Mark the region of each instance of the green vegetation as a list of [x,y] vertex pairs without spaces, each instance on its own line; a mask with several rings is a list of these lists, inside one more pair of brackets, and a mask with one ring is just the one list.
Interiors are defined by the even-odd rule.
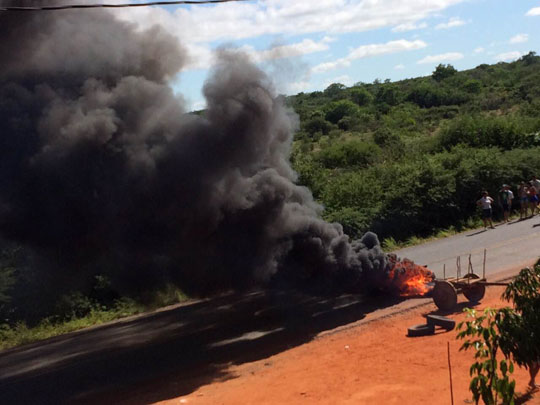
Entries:
[[[450,65],[439,65],[431,76],[392,82],[359,83],[349,88],[336,82],[322,92],[302,93],[287,99],[290,106],[300,115],[300,126],[293,143],[292,162],[299,175],[299,182],[311,189],[315,197],[324,207],[325,219],[342,224],[347,234],[356,239],[369,229],[376,232],[387,247],[411,244],[411,238],[418,240],[435,236],[442,230],[458,232],[478,224],[478,210],[475,204],[482,189],[487,189],[494,198],[503,183],[511,184],[515,193],[518,182],[540,172],[540,66],[540,58],[532,52],[515,62],[479,66],[471,70],[459,72]],[[495,216],[502,216],[502,210],[495,208]]]
[[104,275],[97,275],[79,290],[61,291],[61,286],[57,284],[55,290],[46,287],[41,274],[36,273],[35,266],[29,264],[29,253],[20,248],[6,247],[0,253],[0,350],[74,331],[87,327],[184,301],[188,298],[175,286],[168,284],[156,289],[135,294],[122,294],[114,288],[110,280]]
[[96,305],[92,305],[85,315],[79,315],[61,320],[56,316],[52,316],[42,319],[38,324],[30,326],[24,321],[19,321],[13,325],[5,324],[0,324],[0,350],[44,339],[71,332],[117,319],[144,312],[147,308],[131,299],[125,298],[115,302],[111,307],[100,308]]
[[457,327],[459,331],[457,338],[465,341],[460,350],[474,349],[475,353],[475,360],[470,369],[471,380],[470,387],[475,404],[481,399],[485,405],[497,405],[499,399],[505,404],[514,404],[515,382],[509,378],[514,369],[513,362],[529,370],[530,378],[529,385],[531,389],[535,389],[535,379],[540,367],[540,347],[539,343],[540,329],[540,261],[532,268],[526,268],[521,271],[506,288],[502,296],[503,299],[512,303],[514,308],[505,307],[498,310],[488,308],[480,315],[473,309],[465,309],[470,320],[460,323]]
[[535,385],[535,380],[540,368],[540,262],[533,268],[524,268],[519,274],[507,287],[502,298],[513,303],[514,310],[504,310],[505,331],[501,345],[501,349],[507,358],[511,355],[517,364],[528,369],[531,377],[529,384],[532,389]]
[[487,405],[497,405],[500,397],[502,405],[514,405],[515,380],[509,379],[514,370],[514,364],[507,358],[497,359],[504,330],[503,326],[504,322],[497,310],[488,308],[484,310],[482,315],[478,315],[474,309],[466,308],[467,315],[471,320],[460,323],[458,327],[459,332],[457,338],[465,340],[460,350],[474,349],[475,353],[475,360],[470,369],[471,380],[469,388],[473,395],[474,402],[478,404],[480,399]]

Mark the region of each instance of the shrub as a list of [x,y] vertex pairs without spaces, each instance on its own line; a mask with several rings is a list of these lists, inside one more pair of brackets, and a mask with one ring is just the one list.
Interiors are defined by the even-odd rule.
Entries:
[[466,91],[470,93],[477,94],[480,92],[481,88],[481,82],[477,80],[473,79],[469,79],[471,80],[466,81],[463,87]]
[[384,84],[379,86],[376,93],[375,99],[376,103],[381,104],[386,104],[390,106],[396,106],[399,102],[399,94],[398,90],[396,86],[392,84],[388,84]]
[[473,395],[473,401],[477,404],[481,398],[485,405],[497,405],[500,397],[503,405],[509,405],[514,404],[515,380],[509,379],[514,370],[513,363],[507,358],[498,361],[497,357],[501,344],[501,339],[505,332],[503,328],[504,322],[498,311],[488,308],[480,315],[473,309],[466,308],[467,315],[471,320],[460,323],[457,328],[459,332],[457,338],[465,341],[459,350],[475,349],[475,361],[470,368],[470,373],[472,377],[469,388]]
[[333,83],[328,86],[324,91],[324,95],[325,95],[331,98],[337,98],[343,95],[344,91],[346,88],[346,86],[340,83]]
[[424,108],[428,108],[446,105],[460,105],[468,101],[469,97],[464,93],[452,88],[442,88],[437,85],[424,82],[411,90],[407,96],[407,100],[413,102],[419,106]]
[[432,78],[437,81],[441,81],[456,74],[458,72],[457,71],[453,66],[449,64],[445,65],[443,64],[439,64],[436,68],[434,72],[432,74]]
[[459,144],[464,144],[475,147],[495,146],[504,149],[510,149],[521,146],[527,146],[526,128],[517,120],[507,118],[476,116],[469,115],[454,120],[441,131],[439,137],[441,147],[446,149]]
[[347,142],[334,144],[322,150],[318,153],[316,158],[323,166],[328,168],[349,167],[366,167],[376,162],[380,155],[380,148],[375,144],[355,140]]
[[359,110],[358,106],[349,100],[339,100],[341,101],[331,102],[326,111],[325,117],[327,121],[336,124],[345,116],[353,116],[358,114]]
[[502,337],[501,349],[506,356],[512,355],[517,364],[528,368],[531,375],[531,386],[538,371],[538,364],[540,364],[540,265],[538,262],[534,268],[526,268],[521,271],[506,288],[502,298],[508,301],[512,301],[515,311],[506,309],[503,313],[505,322]]
[[320,132],[327,135],[332,127],[332,125],[322,117],[316,116],[312,118],[303,123],[303,129],[310,134],[314,134]]
[[372,94],[367,91],[366,89],[362,88],[354,88],[349,91],[349,96],[352,101],[356,104],[360,106],[364,106],[368,105],[372,102],[373,98]]
[[389,128],[383,127],[375,131],[373,135],[373,139],[376,144],[381,147],[385,148],[387,147],[398,146],[402,147],[403,143],[399,135],[393,132]]

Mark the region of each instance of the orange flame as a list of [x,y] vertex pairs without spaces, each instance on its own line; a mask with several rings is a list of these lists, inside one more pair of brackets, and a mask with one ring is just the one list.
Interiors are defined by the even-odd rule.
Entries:
[[397,293],[398,295],[406,297],[415,296],[421,296],[427,294],[431,289],[428,283],[432,282],[435,278],[434,273],[425,267],[417,265],[412,261],[408,259],[398,260],[395,258],[390,260],[393,265],[387,281],[387,287]]

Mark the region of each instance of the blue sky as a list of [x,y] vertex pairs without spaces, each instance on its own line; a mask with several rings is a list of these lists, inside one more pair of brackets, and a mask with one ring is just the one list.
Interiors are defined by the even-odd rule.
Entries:
[[[212,62],[213,52],[217,47],[228,46],[243,49],[252,59],[273,76],[278,92],[288,94],[320,90],[335,82],[351,85],[357,82],[372,82],[375,78],[397,80],[430,74],[439,63],[450,63],[459,70],[471,68],[480,64],[514,60],[532,50],[540,53],[540,0],[534,0],[259,0],[207,6],[175,6],[126,9],[118,12],[120,18],[135,22],[143,29],[158,24],[177,37],[188,52],[189,62],[171,84],[176,92],[183,95],[190,109],[204,108],[204,99],[201,90]],[[279,75],[273,74],[275,65],[280,66]]]

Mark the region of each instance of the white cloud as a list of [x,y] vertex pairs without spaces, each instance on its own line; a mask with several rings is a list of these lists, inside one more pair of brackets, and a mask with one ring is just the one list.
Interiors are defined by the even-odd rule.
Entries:
[[[250,46],[245,45],[239,48],[249,56],[256,64],[264,61],[295,57],[312,53],[323,51],[329,49],[329,44],[334,39],[330,37],[324,37],[321,41],[317,42],[310,39],[305,39],[297,43],[282,45],[277,45],[265,50],[257,50]],[[189,60],[186,69],[205,69],[212,65],[214,54],[210,48],[197,44],[190,43],[186,45],[189,57]]]
[[420,49],[428,46],[425,42],[420,40],[410,41],[401,39],[403,40],[390,41],[386,43],[363,45],[351,50],[347,56],[331,62],[322,63],[312,68],[312,72],[316,73],[320,73],[341,68],[351,66],[351,61],[368,57],[380,55]]
[[512,61],[517,59],[524,55],[524,53],[519,51],[511,51],[509,52],[501,53],[497,55],[496,55],[494,59],[498,61]]
[[463,58],[465,56],[461,53],[457,52],[451,52],[442,54],[434,55],[429,55],[425,57],[417,62],[419,64],[434,64],[444,62],[459,60]]
[[428,24],[424,22],[417,24],[413,22],[406,22],[408,23],[403,23],[398,25],[390,30],[393,32],[404,32],[409,31],[426,28]]
[[441,23],[435,26],[435,29],[447,29],[460,26],[465,25],[465,21],[462,20],[458,17],[451,17],[448,22],[444,23]]
[[430,17],[453,5],[464,2],[466,0],[439,0],[435,1],[415,0],[404,1],[400,0],[369,1],[361,0],[277,0],[260,0],[252,2],[237,2],[225,3],[207,7],[195,6],[188,8],[178,8],[172,13],[161,7],[144,7],[115,10],[115,14],[121,18],[138,24],[143,28],[149,28],[157,23],[184,42],[208,43],[216,41],[227,41],[259,37],[263,35],[293,35],[321,33],[339,33],[362,32],[387,27],[394,27]]
[[510,45],[511,44],[514,44],[527,42],[529,38],[528,34],[518,34],[514,36],[509,40]]
[[485,52],[485,48],[481,47],[478,47],[474,49],[474,53],[481,53]]
[[406,67],[402,64],[397,64],[399,65],[395,65],[394,68],[396,70],[401,70],[405,68]]
[[[224,43],[257,38],[264,36],[278,36],[286,38],[310,34],[312,39],[293,44],[283,44],[270,50],[257,50],[252,47],[244,47],[254,60],[266,60],[273,58],[304,55],[308,53],[325,51],[331,47],[332,37],[328,37],[318,40],[317,35],[335,36],[344,33],[356,33],[394,27],[394,32],[424,28],[428,25],[422,21],[435,16],[452,6],[462,3],[468,0],[317,0],[255,0],[248,2],[233,2],[207,6],[180,7],[173,10],[160,7],[146,7],[126,8],[115,10],[115,15],[122,20],[134,23],[141,29],[147,29],[158,24],[178,39],[188,51],[189,61],[183,70],[206,69],[212,64],[213,56],[212,49]],[[367,56],[375,50],[367,50],[368,54],[347,57],[316,68],[320,71],[326,71],[350,65],[352,59]],[[396,52],[409,49],[385,50],[381,53]],[[461,20],[451,19],[448,24],[459,24]],[[420,44],[426,45],[421,41],[412,41]]]
[[346,86],[350,86],[354,83],[352,79],[347,75],[340,75],[342,76],[335,77],[331,79],[326,80],[323,87],[327,87],[331,84],[336,83],[340,83],[345,85]]
[[536,7],[531,9],[526,13],[526,16],[540,16],[540,7]]
[[321,42],[316,42],[310,39],[304,39],[303,41],[293,44],[276,46],[267,50],[251,52],[257,62],[267,60],[293,57],[323,51],[329,49],[328,43],[328,39],[324,38]]
[[319,64],[312,68],[312,72],[315,73],[321,73],[337,69],[349,67],[351,63],[347,58],[342,58],[332,62],[327,62]]
[[308,81],[299,81],[297,82],[290,83],[287,85],[286,92],[288,94],[298,94],[298,93],[306,91],[312,87],[312,84]]

